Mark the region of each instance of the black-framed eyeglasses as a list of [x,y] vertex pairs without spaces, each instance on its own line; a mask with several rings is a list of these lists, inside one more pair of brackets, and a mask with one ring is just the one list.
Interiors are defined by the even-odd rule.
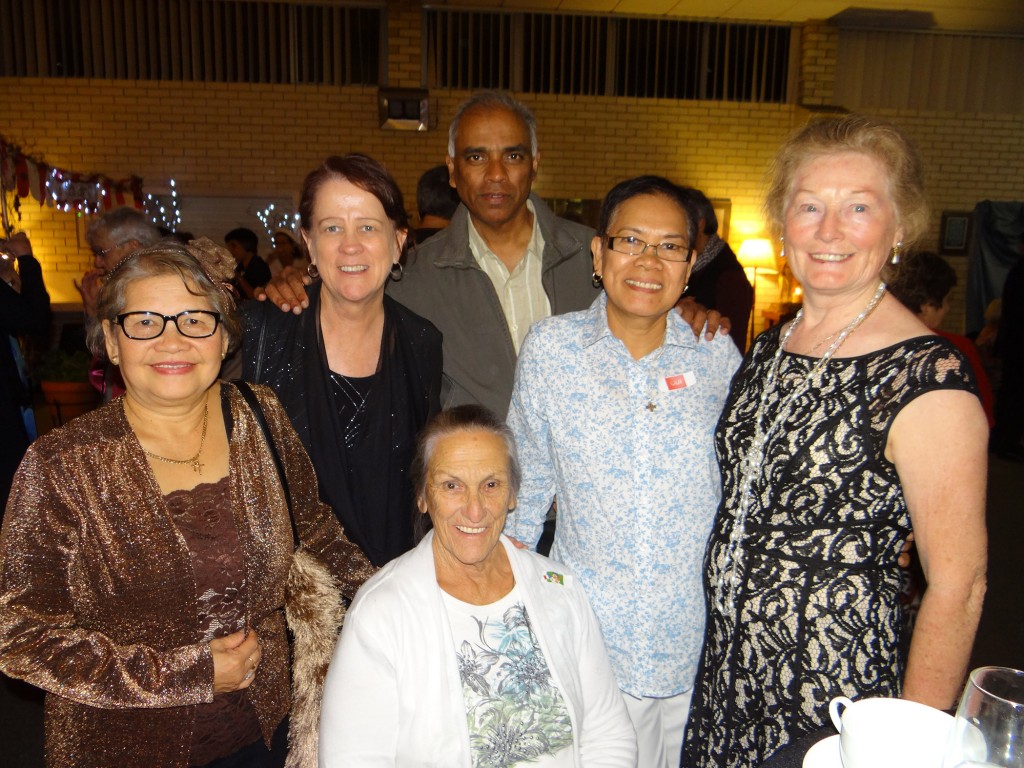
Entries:
[[109,253],[125,245],[131,241],[123,241],[109,247],[105,249],[101,249],[93,248],[92,252],[95,256],[100,258],[104,257]]
[[638,256],[645,253],[648,248],[652,248],[658,258],[664,261],[683,263],[689,262],[692,256],[692,249],[681,243],[664,242],[657,244],[651,244],[633,236],[612,236],[604,235],[606,246],[615,252],[633,256]]
[[168,321],[173,322],[180,334],[186,337],[197,339],[210,337],[215,333],[222,317],[217,312],[202,310],[187,310],[171,316],[164,316],[156,312],[136,311],[116,315],[115,322],[129,339],[138,340],[151,340],[160,336],[164,331]]

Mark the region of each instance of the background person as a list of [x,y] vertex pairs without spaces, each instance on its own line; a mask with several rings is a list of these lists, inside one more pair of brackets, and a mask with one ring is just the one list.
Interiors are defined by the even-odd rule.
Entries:
[[[95,317],[95,308],[97,297],[108,272],[125,257],[143,248],[155,245],[161,238],[161,233],[154,223],[138,210],[128,207],[121,207],[107,213],[90,223],[86,233],[86,239],[94,255],[96,267],[84,275],[80,284],[74,283],[82,296],[84,313],[87,322]],[[105,402],[123,393],[124,384],[116,367],[108,364],[95,356],[90,366],[89,377],[91,383],[102,395]]]
[[310,310],[299,316],[283,313],[270,304],[250,303],[244,308],[243,378],[274,388],[316,468],[323,502],[329,504],[349,535],[376,566],[383,564],[413,547],[414,500],[408,477],[417,432],[438,409],[441,384],[441,338],[435,327],[384,293],[389,277],[401,278],[400,258],[407,238],[408,223],[401,191],[384,166],[363,154],[329,157],[305,178],[300,201],[301,232],[319,282],[310,289]]
[[[783,144],[774,161],[764,210],[774,230],[784,235],[785,257],[804,290],[803,309],[796,319],[759,336],[735,378],[715,438],[724,491],[705,557],[708,625],[681,763],[686,768],[758,766],[786,744],[829,723],[828,702],[834,697],[901,696],[942,709],[953,707],[961,689],[983,601],[986,565],[985,502],[987,428],[968,361],[884,290],[882,269],[921,236],[929,222],[920,157],[897,128],[868,117],[851,115],[812,121]],[[903,650],[898,557],[912,531],[927,582],[907,655]]]
[[904,255],[894,270],[894,274],[888,285],[889,291],[931,330],[955,345],[969,362],[975,376],[979,394],[990,428],[993,424],[993,395],[984,364],[974,342],[965,336],[949,333],[940,328],[950,306],[951,292],[957,281],[956,272],[943,258],[932,252],[916,251]]
[[104,214],[91,222],[86,232],[86,240],[95,258],[94,269],[85,273],[80,283],[74,282],[82,297],[86,319],[94,317],[96,300],[106,274],[123,258],[133,252],[152,245],[162,238],[158,227],[140,211],[129,207],[121,207]]
[[697,253],[690,275],[685,296],[693,299],[703,306],[716,310],[733,321],[729,332],[739,350],[745,352],[747,345],[747,337],[753,305],[754,293],[741,264],[728,244],[718,236],[719,223],[713,205],[704,193],[696,188],[685,188],[697,212],[697,237],[695,245]]
[[1007,461],[1024,462],[1024,383],[1024,237],[1017,243],[1022,257],[1009,272],[1004,283],[1001,304],[1002,310],[995,345],[995,354],[999,358],[1001,378],[995,414],[996,423],[993,430],[992,447],[999,457]]
[[25,233],[16,233],[6,240],[0,240],[0,434],[4,435],[0,443],[0,521],[2,521],[12,479],[25,451],[36,435],[29,374],[20,344],[20,337],[24,335],[43,335],[48,330],[50,318],[50,298],[44,285],[40,263],[33,256],[31,243]]
[[271,278],[270,268],[258,253],[259,239],[255,232],[247,228],[241,227],[229,231],[225,236],[225,244],[237,263],[233,282],[239,294],[244,298],[250,299],[255,297],[255,291],[268,283]]
[[559,564],[516,547],[500,534],[508,513],[515,506],[520,474],[511,433],[491,412],[470,404],[440,414],[427,425],[419,439],[414,474],[418,508],[434,528],[414,550],[389,564],[361,589],[350,610],[325,685],[320,746],[321,765],[328,768],[355,766],[410,766],[527,765],[632,768],[637,765],[635,739],[612,674],[595,617],[577,580]]
[[620,690],[638,736],[639,764],[647,768],[676,767],[704,630],[701,559],[720,494],[712,433],[741,354],[725,334],[700,342],[674,309],[691,271],[697,217],[684,190],[661,176],[641,176],[615,185],[601,205],[599,234],[592,241],[594,277],[605,289],[588,310],[541,321],[528,334],[519,360],[509,419],[523,463],[524,479],[515,514],[508,519],[506,533],[535,548],[550,504],[557,496],[559,514],[551,556],[576,571],[597,612]]
[[272,235],[273,249],[266,260],[272,275],[276,275],[285,267],[292,267],[297,270],[302,271],[306,269],[309,263],[304,254],[301,247],[296,241],[290,230],[282,227],[275,230]]
[[419,220],[418,225],[414,231],[414,244],[422,243],[430,237],[448,226],[460,202],[458,195],[449,182],[449,172],[447,166],[442,164],[429,169],[419,177],[416,190],[416,197]]
[[[99,295],[89,341],[122,369],[126,395],[39,438],[30,448],[16,476],[0,543],[0,670],[46,690],[46,761],[52,767],[175,766],[206,765],[230,756],[240,766],[281,766],[287,744],[282,722],[290,707],[288,645],[283,614],[284,585],[294,547],[288,510],[262,430],[236,388],[216,381],[223,355],[237,342],[239,325],[230,294],[221,286],[234,269],[229,255],[208,240],[188,246],[165,242],[139,252],[110,273]],[[313,470],[279,403],[267,389],[256,388],[287,473],[299,535],[309,551],[321,557],[350,595],[373,570],[344,535],[327,508],[318,502]]]

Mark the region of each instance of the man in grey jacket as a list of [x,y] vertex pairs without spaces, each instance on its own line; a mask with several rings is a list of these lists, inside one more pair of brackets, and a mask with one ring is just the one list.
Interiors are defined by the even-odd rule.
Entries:
[[504,93],[481,92],[459,106],[450,127],[447,163],[451,181],[462,202],[448,227],[418,247],[406,269],[405,279],[388,285],[391,296],[431,321],[443,332],[444,377],[441,403],[445,407],[468,403],[481,403],[504,418],[510,400],[518,348],[531,324],[550,315],[585,309],[597,295],[590,281],[592,267],[589,243],[595,232],[588,227],[558,218],[531,189],[539,162],[535,118],[524,105]]

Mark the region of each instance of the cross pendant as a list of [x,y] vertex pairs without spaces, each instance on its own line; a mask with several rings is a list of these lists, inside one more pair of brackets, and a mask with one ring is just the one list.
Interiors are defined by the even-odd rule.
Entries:
[[657,407],[655,403],[653,401],[649,401],[647,405],[645,407],[649,412],[653,412],[655,411]]

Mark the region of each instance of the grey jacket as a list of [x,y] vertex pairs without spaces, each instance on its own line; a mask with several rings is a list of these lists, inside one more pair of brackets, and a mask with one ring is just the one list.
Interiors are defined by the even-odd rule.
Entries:
[[[510,402],[516,361],[514,346],[498,297],[489,278],[478,266],[469,247],[467,208],[460,205],[447,228],[416,247],[405,267],[403,280],[388,283],[388,293],[411,310],[432,322],[443,334],[443,377],[441,397],[442,408],[468,403],[480,403],[504,418]],[[592,261],[589,246],[595,231],[581,224],[558,218],[538,196],[530,195],[544,241],[542,283],[551,305],[552,315],[587,309],[598,293],[591,283]]]

